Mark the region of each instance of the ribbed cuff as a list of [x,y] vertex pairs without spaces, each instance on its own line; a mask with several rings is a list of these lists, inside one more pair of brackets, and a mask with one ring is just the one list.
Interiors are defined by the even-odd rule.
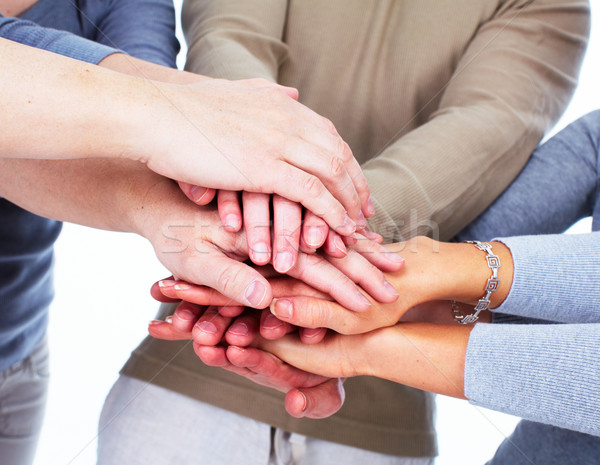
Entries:
[[494,239],[507,245],[511,252],[514,264],[514,273],[512,287],[504,303],[493,311],[496,312],[551,321],[584,323],[600,321],[600,232],[572,235],[544,235]]

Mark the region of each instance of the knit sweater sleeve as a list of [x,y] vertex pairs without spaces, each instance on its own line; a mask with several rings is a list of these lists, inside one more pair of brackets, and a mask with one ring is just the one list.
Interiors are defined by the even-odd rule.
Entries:
[[[501,239],[510,249],[514,263],[514,274],[511,289],[503,304],[495,309],[495,321],[510,323],[478,324],[473,330],[469,340],[465,364],[465,395],[475,404],[523,417],[527,419],[600,436],[600,384],[597,377],[600,372],[600,275],[598,268],[600,257],[600,231],[587,234],[527,236]],[[533,318],[570,324],[515,324],[510,315],[515,315],[519,318]]]
[[586,324],[518,325],[490,324],[479,324],[474,327],[469,340],[465,366],[465,395],[474,404],[522,417],[526,419],[600,436],[600,384],[597,377],[600,372],[600,343],[598,338],[600,323]]
[[49,28],[42,27],[30,21],[9,17],[0,16],[0,38],[11,40],[26,45],[62,55],[67,57],[94,64],[97,64],[109,55],[120,52],[117,49],[101,44],[96,43],[67,32]]
[[182,17],[184,33],[188,44],[186,70],[218,78],[235,79],[262,78],[277,81],[279,66],[287,57],[288,49],[283,40],[288,0],[184,0]]
[[511,251],[514,265],[513,282],[506,300],[493,312],[551,321],[569,323],[600,323],[600,231],[584,234],[538,235],[496,239],[506,244]]
[[589,27],[589,6],[586,1],[533,0],[504,3],[490,20],[482,24],[461,57],[457,57],[457,66],[443,93],[438,110],[433,113],[429,121],[399,139],[377,157],[367,162],[363,167],[378,206],[376,215],[369,220],[372,227],[385,236],[400,240],[414,235],[439,231],[441,240],[450,239],[487,207],[516,176],[548,127],[556,121],[566,106],[574,89],[586,46]]

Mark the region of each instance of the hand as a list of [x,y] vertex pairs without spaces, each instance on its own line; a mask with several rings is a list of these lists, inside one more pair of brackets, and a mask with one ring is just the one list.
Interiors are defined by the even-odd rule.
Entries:
[[343,235],[353,234],[360,210],[371,211],[368,186],[360,168],[348,147],[339,136],[331,123],[290,98],[281,87],[263,80],[237,81],[205,80],[198,83],[187,86],[155,83],[161,93],[169,101],[163,121],[164,130],[156,133],[145,153],[150,155],[143,159],[151,169],[168,177],[192,184],[214,188],[278,194],[293,201],[299,202],[325,220],[334,230]]
[[[288,271],[288,275],[296,278],[336,300],[350,310],[365,312],[373,305],[353,283],[358,283],[363,289],[380,302],[394,302],[398,297],[398,293],[386,280],[380,269],[369,261],[376,263],[380,268],[391,270],[400,270],[403,265],[403,259],[395,254],[388,252],[379,245],[370,241],[361,241],[362,255],[350,249],[345,257],[337,259],[301,253],[295,266]],[[164,296],[204,305],[247,305],[243,302],[235,301],[210,289],[172,280],[163,280],[158,283]],[[295,295],[294,281],[287,280],[282,283],[287,283],[288,287],[280,287],[282,295]],[[277,274],[264,267],[261,272],[273,281],[280,282],[274,279]]]
[[[180,182],[179,185],[186,196],[199,205],[205,205],[211,202],[216,194],[219,213],[224,227],[233,232],[238,232],[244,224],[251,260],[258,265],[263,265],[272,261],[274,268],[281,273],[285,273],[295,265],[298,252],[313,253],[321,247],[324,253],[332,257],[341,258],[346,255],[346,246],[343,238],[329,228],[326,222],[306,209],[303,214],[302,206],[277,195],[272,195],[273,223],[271,223],[271,196],[266,194],[220,190],[217,192],[213,189],[203,188]],[[383,237],[369,231],[365,216],[360,211],[357,229],[369,239],[381,244]],[[347,240],[354,244],[356,241],[347,236]],[[370,214],[375,210],[369,210]]]
[[[295,417],[322,418],[332,415],[340,408],[344,400],[344,393],[342,380],[336,378],[330,379],[299,370],[283,362],[272,355],[255,348],[244,348],[233,346],[202,346],[195,340],[194,350],[203,362],[212,366],[219,366],[249,379],[259,384],[273,388],[286,393],[285,407],[289,414]],[[214,343],[223,336],[224,327],[222,319],[215,321],[219,316],[209,309],[182,302],[168,322],[155,321],[150,324],[149,333],[155,337],[167,340],[192,339],[194,333],[201,338],[205,338],[201,329],[196,329],[196,325],[207,326],[201,322],[215,322],[214,328],[219,328],[220,335],[211,336]],[[232,341],[248,342],[248,338],[242,335],[236,337],[235,330],[227,336]]]

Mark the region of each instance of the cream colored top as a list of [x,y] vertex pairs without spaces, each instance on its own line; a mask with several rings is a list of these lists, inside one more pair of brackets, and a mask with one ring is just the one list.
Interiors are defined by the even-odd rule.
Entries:
[[[377,208],[370,225],[390,242],[425,233],[448,240],[483,211],[513,180],[544,133],[558,118],[572,94],[585,48],[589,26],[589,2],[573,0],[185,0],[183,22],[189,47],[187,70],[230,79],[261,77],[299,88],[301,102],[332,120],[364,168]],[[279,393],[262,388],[221,370],[204,367],[189,347],[171,360],[181,345],[148,339],[134,354],[122,372],[145,380],[154,377],[152,382],[233,411],[299,433],[395,455],[429,456],[436,455],[432,398],[425,393],[381,380],[362,378],[348,380],[346,403],[340,412],[327,420],[295,420],[285,413]]]

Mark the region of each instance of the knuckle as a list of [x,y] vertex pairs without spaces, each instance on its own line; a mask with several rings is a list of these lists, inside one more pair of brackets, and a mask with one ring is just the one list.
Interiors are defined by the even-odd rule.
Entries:
[[236,289],[237,284],[239,280],[241,273],[239,266],[230,264],[221,268],[217,276],[217,285],[223,294],[227,296],[232,296]]
[[336,156],[332,156],[330,163],[330,175],[334,178],[342,178],[345,174],[346,172],[344,163],[341,159]]
[[303,182],[303,189],[306,195],[313,198],[319,197],[322,193],[324,187],[320,180],[314,175],[307,175]]

